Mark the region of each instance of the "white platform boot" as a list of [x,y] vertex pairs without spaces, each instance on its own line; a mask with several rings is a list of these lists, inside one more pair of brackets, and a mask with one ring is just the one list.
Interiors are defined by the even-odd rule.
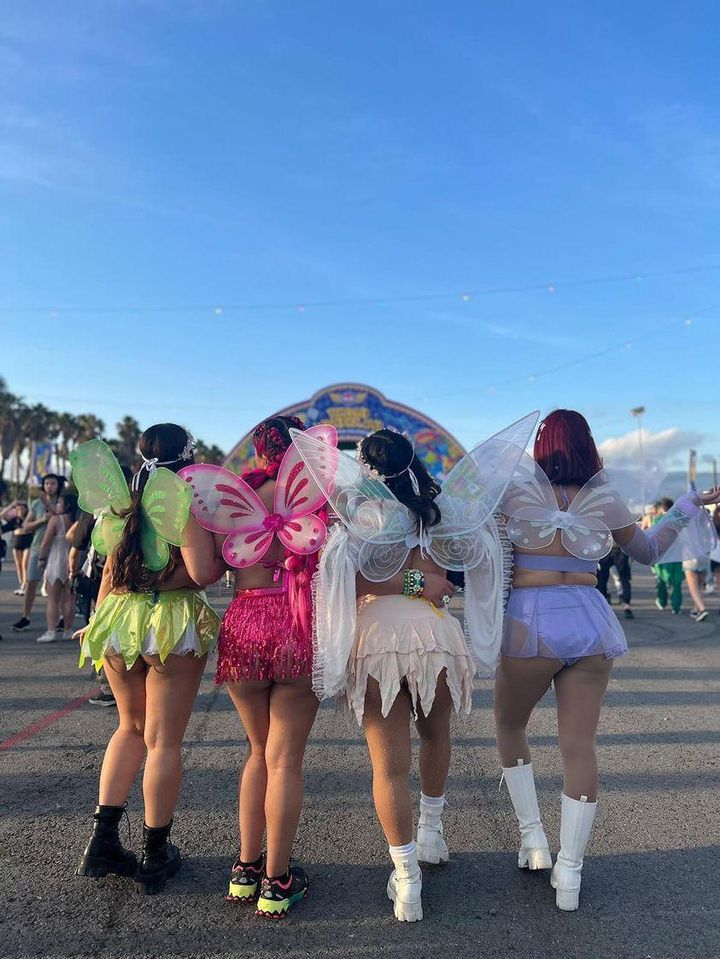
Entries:
[[518,856],[518,867],[533,870],[551,869],[552,859],[547,839],[541,822],[535,786],[532,764],[519,759],[516,766],[501,769],[503,774],[519,825],[521,836],[521,844]]
[[417,852],[419,862],[438,865],[449,861],[449,851],[443,835],[442,815],[445,803],[444,797],[427,797],[421,793],[420,808],[420,815],[417,834]]
[[578,801],[563,794],[561,814],[561,847],[550,880],[552,887],[556,889],[556,906],[563,911],[574,911],[578,909],[581,874],[584,856],[590,837],[598,803],[590,803],[584,795]]
[[423,914],[421,899],[422,885],[422,875],[418,862],[417,845],[413,842],[406,846],[390,847],[390,852],[395,868],[390,876],[387,887],[387,894],[394,905],[394,913],[397,920],[412,922],[422,920]]

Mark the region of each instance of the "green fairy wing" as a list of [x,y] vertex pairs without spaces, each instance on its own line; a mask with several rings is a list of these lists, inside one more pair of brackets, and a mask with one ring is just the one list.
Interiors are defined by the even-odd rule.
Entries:
[[125,517],[119,517],[112,514],[106,514],[96,522],[91,535],[91,542],[96,551],[103,555],[108,555],[114,552],[120,542],[126,521]]
[[183,531],[188,521],[192,494],[191,486],[171,471],[161,467],[153,471],[144,488],[141,501],[143,520],[141,531],[141,543],[144,565],[155,572],[161,570],[167,565],[170,556],[168,544],[181,546]]
[[94,439],[81,445],[71,452],[72,479],[79,493],[78,503],[81,509],[95,515],[98,519],[92,533],[92,543],[96,550],[103,555],[111,554],[119,544],[125,522],[124,518],[114,514],[126,512],[131,506],[131,495],[119,464],[110,448],[101,439]]
[[69,456],[72,468],[72,479],[79,493],[79,505],[81,509],[94,515],[110,510],[121,513],[131,507],[131,498],[127,483],[118,462],[110,448],[101,439],[93,439],[77,447]]

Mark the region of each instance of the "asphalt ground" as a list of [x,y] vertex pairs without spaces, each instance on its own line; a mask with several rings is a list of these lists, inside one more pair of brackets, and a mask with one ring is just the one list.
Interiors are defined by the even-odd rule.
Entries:
[[[720,957],[720,791],[720,638],[718,601],[711,596],[712,617],[702,624],[653,609],[649,576],[636,573],[636,619],[626,625],[632,651],[614,670],[600,727],[601,807],[584,871],[580,912],[558,913],[546,873],[530,874],[516,869],[516,828],[506,790],[498,790],[499,773],[493,738],[490,683],[478,683],[472,716],[454,722],[454,752],[444,824],[453,859],[447,867],[424,868],[424,922],[397,924],[385,894],[390,859],[371,803],[369,763],[362,735],[327,706],[320,711],[307,752],[305,806],[295,854],[311,876],[311,894],[280,924],[255,919],[251,909],[225,903],[223,896],[236,848],[236,780],[244,749],[243,732],[225,692],[213,687],[210,663],[184,743],[185,775],[173,836],[186,858],[181,872],[158,897],[139,897],[129,879],[79,880],[72,874],[89,834],[103,749],[116,724],[116,710],[76,704],[96,687],[89,672],[79,672],[75,643],[35,644],[44,622],[44,602],[38,602],[29,633],[10,633],[20,602],[9,592],[15,584],[7,563],[0,584],[0,743],[12,742],[0,752],[0,957],[8,957],[308,957],[326,959],[345,957],[584,957]],[[537,711],[531,730],[541,807],[552,848],[558,844],[561,779],[552,693]],[[136,786],[130,798],[131,845],[138,849],[142,823],[141,794]],[[225,594],[215,589],[220,608]]]

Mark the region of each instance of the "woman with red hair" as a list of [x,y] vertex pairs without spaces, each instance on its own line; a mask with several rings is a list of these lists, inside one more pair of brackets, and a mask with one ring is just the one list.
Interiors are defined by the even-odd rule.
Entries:
[[[255,903],[258,914],[280,917],[308,893],[308,880],[302,868],[289,865],[303,802],[302,765],[306,743],[320,704],[311,687],[312,653],[310,580],[317,563],[317,555],[303,556],[287,552],[276,537],[260,562],[235,570],[235,596],[224,616],[220,631],[216,684],[225,684],[247,735],[248,747],[239,782],[240,853],[231,871],[228,901]],[[253,432],[257,467],[243,474],[242,479],[255,490],[269,512],[273,512],[276,481],[281,462],[292,443],[289,428],[305,429],[297,417],[275,416],[260,423]],[[226,536],[216,535],[219,554]],[[261,852],[264,833],[267,839],[267,856]]]
[[533,870],[550,868],[553,862],[540,818],[526,728],[533,710],[552,683],[556,693],[559,741],[564,771],[559,854],[551,876],[558,908],[568,911],[577,910],[584,853],[589,841],[597,807],[598,779],[595,742],[601,707],[614,659],[627,653],[627,643],[620,624],[596,587],[597,562],[616,543],[630,556],[649,566],[665,553],[679,533],[704,506],[720,500],[720,491],[682,496],[657,525],[643,532],[608,480],[586,419],[576,411],[558,409],[546,417],[537,430],[533,459],[526,457],[504,497],[502,510],[508,518],[507,532],[514,549],[514,578],[506,612],[501,661],[496,674],[495,707],[497,741],[505,779],[520,827],[521,839],[518,866]]

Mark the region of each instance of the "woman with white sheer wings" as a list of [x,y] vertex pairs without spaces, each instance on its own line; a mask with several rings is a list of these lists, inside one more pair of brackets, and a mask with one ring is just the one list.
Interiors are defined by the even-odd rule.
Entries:
[[[506,552],[493,512],[538,418],[533,414],[475,449],[458,463],[441,487],[432,479],[405,436],[383,429],[360,441],[358,460],[300,434],[293,435],[298,449],[341,521],[331,534],[322,557],[316,585],[315,614],[314,689],[320,698],[342,695],[364,729],[372,762],[374,801],[394,865],[387,889],[397,920],[422,920],[420,862],[441,863],[450,858],[441,827],[445,785],[450,763],[450,721],[453,710],[470,712],[473,674],[493,675],[501,638],[504,589],[507,577]],[[411,755],[410,719],[420,735],[421,816],[415,843],[409,782]],[[454,591],[445,574],[449,569],[466,571],[465,632],[446,608]]]

